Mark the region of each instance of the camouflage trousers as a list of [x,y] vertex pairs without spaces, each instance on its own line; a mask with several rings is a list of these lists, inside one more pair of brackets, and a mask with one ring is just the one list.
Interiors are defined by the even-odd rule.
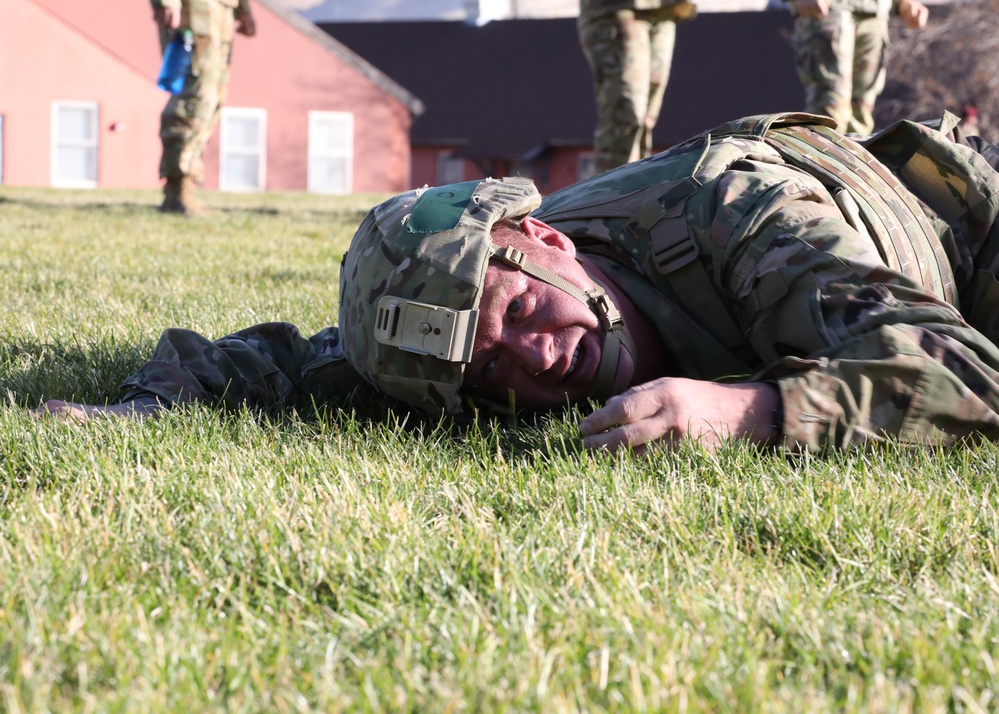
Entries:
[[582,22],[579,27],[580,42],[592,70],[598,118],[594,138],[596,171],[603,171],[650,155],[652,151],[652,131],[658,119],[671,68],[676,28],[674,20],[663,18],[664,10],[620,10],[613,14]]
[[798,74],[805,91],[805,111],[833,117],[837,122],[837,131],[869,135],[874,129],[873,111],[877,97],[884,88],[888,50],[888,17],[853,12],[836,7],[835,3],[824,18],[795,17],[793,43]]
[[[195,35],[191,67],[180,94],[171,96],[161,114],[160,133],[163,149],[159,171],[160,177],[178,179],[186,175],[199,183],[203,180],[203,151],[218,121],[227,92],[232,43],[231,39],[220,39],[216,36]],[[161,33],[161,48],[170,39],[170,33]],[[232,37],[232,31],[222,35]]]

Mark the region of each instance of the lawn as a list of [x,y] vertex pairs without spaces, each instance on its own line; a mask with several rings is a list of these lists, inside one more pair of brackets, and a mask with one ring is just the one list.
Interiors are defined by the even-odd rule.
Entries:
[[642,458],[580,452],[572,414],[526,424],[482,424],[459,436],[445,425],[401,423],[377,404],[344,413],[230,414],[199,406],[147,421],[97,420],[80,425],[30,417],[26,409],[52,397],[101,403],[118,397],[117,385],[143,363],[164,327],[185,327],[215,337],[257,322],[286,319],[310,334],[335,322],[339,260],[372,195],[335,198],[304,195],[206,196],[211,216],[193,220],[158,215],[154,193],[0,188],[0,711],[366,711],[999,712],[999,447],[911,450],[891,445],[848,454],[786,457],[733,444],[712,455],[690,445]]

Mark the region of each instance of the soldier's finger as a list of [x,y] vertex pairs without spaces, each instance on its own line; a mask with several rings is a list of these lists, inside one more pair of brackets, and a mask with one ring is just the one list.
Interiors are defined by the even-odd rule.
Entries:
[[622,424],[628,424],[651,415],[651,411],[645,406],[647,401],[645,393],[633,390],[609,399],[604,406],[587,416],[579,425],[580,432],[583,437],[602,432]]
[[673,444],[677,437],[672,431],[664,427],[660,421],[655,419],[646,419],[636,423],[624,425],[611,430],[584,438],[583,443],[584,448],[591,449],[605,449],[613,451],[623,448],[629,448],[637,454],[643,454],[647,452],[650,445],[654,444],[668,447]]
[[628,427],[620,427],[588,436],[583,439],[583,445],[585,449],[600,450],[617,451],[618,449],[637,445],[632,441],[632,437]]

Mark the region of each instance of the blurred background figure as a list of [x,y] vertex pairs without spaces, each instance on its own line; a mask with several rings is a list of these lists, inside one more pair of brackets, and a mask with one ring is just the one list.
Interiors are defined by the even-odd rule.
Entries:
[[979,135],[979,113],[977,108],[973,105],[965,105],[962,109],[960,128],[966,136],[975,136]]
[[805,89],[807,111],[832,117],[837,121],[837,131],[870,135],[874,128],[873,113],[875,102],[885,85],[888,49],[888,19],[892,12],[897,13],[909,29],[920,29],[926,25],[929,9],[918,0],[790,0],[794,17],[793,44],[799,77]]
[[177,31],[190,30],[193,35],[193,49],[190,66],[180,93],[171,95],[161,115],[160,134],[163,150],[159,171],[161,178],[166,180],[161,212],[195,215],[203,211],[194,194],[195,186],[203,180],[202,152],[218,121],[227,90],[233,37],[236,31],[250,38],[256,34],[256,27],[248,0],[151,0],[154,20],[159,28],[161,50],[165,48]]
[[578,27],[580,43],[592,71],[598,118],[594,138],[595,170],[599,172],[651,155],[652,150],[652,131],[658,119],[671,68],[677,22],[693,18],[696,14],[695,4],[686,0],[580,0]]

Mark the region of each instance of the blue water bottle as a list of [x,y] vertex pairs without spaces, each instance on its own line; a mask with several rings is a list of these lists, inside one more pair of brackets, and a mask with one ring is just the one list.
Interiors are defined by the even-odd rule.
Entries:
[[175,33],[165,48],[161,70],[157,82],[158,87],[175,95],[181,93],[191,62],[193,46],[193,34],[188,28]]

